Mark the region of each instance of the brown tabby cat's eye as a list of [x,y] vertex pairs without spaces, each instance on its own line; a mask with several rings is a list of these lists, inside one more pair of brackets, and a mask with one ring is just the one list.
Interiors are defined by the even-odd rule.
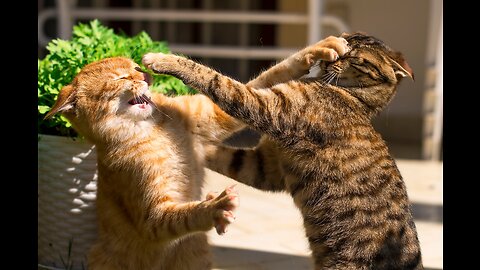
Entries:
[[[172,55],[146,54],[143,59],[143,63],[157,73],[171,74],[204,93],[225,111],[264,135],[259,143],[254,149],[234,149],[226,147],[207,147],[208,167],[256,188],[269,191],[285,191],[290,193],[302,214],[306,233],[311,248],[315,269],[423,269],[420,248],[405,185],[393,158],[389,155],[387,146],[371,124],[371,118],[385,107],[393,97],[398,84],[403,77],[413,77],[412,71],[401,54],[392,50],[380,40],[362,33],[342,34],[343,39],[328,38],[298,52],[282,62],[276,67],[295,67],[296,73],[288,80],[285,73],[279,72],[278,77],[261,74],[256,80],[245,85],[204,66],[187,59]],[[315,66],[320,58],[320,72],[316,78],[297,78],[307,73],[310,67]],[[329,42],[335,44],[335,51],[324,46]]]

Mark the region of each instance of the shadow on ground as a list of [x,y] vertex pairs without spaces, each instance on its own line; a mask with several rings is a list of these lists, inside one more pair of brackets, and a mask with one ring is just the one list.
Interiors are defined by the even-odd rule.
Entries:
[[[313,266],[309,257],[290,254],[278,253],[263,251],[230,247],[214,246],[212,250],[214,257],[214,269],[231,270],[293,270],[312,270]],[[440,268],[426,268],[423,270],[443,270]]]
[[212,249],[214,256],[214,269],[237,270],[254,270],[258,269],[267,270],[290,270],[294,269],[303,270],[309,270],[313,269],[311,262],[309,257],[290,254],[276,253],[272,252],[228,247],[214,246]]

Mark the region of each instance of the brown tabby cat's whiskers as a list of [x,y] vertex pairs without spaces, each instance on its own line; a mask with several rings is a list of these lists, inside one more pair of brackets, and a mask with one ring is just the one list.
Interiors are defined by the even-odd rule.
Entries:
[[332,81],[336,78],[337,78],[337,85],[338,83],[338,76],[340,74],[334,71],[330,71],[321,76],[320,81],[322,84],[323,85],[331,84]]

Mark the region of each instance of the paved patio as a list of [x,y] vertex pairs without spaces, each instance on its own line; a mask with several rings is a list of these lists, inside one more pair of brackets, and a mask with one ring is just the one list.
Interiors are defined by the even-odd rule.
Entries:
[[[213,229],[209,234],[215,258],[214,269],[231,270],[309,270],[314,269],[310,261],[308,243],[304,234],[301,216],[289,195],[281,193],[270,193],[259,191],[239,183],[237,189],[240,195],[240,206],[237,211],[237,219],[229,228],[228,232],[222,236],[217,235]],[[417,160],[397,160],[398,166],[405,180],[412,205],[422,249],[424,265],[426,269],[433,270],[443,269],[443,209],[442,184],[443,180],[442,169],[443,163]],[[226,186],[237,182],[207,169],[207,182],[203,191],[222,191]]]

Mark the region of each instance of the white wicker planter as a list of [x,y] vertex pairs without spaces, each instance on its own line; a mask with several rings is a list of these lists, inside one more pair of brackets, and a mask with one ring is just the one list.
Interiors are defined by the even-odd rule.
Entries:
[[[86,258],[89,249],[97,235],[95,206],[97,173],[96,168],[96,153],[93,145],[82,141],[64,137],[45,135],[39,135],[38,150],[38,264],[53,267],[65,269],[86,269]],[[71,243],[71,248],[69,253],[69,243]]]

